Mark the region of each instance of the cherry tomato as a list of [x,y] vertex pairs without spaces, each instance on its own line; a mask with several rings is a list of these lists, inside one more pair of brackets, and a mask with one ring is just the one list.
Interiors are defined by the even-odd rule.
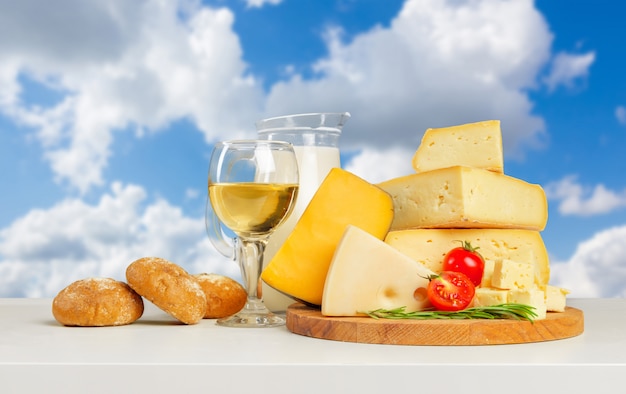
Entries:
[[478,247],[474,248],[469,241],[464,241],[462,246],[451,250],[444,256],[442,271],[450,271],[461,272],[469,277],[474,286],[479,286],[481,282],[483,274],[485,262],[481,255],[476,251]]
[[475,293],[475,287],[469,278],[463,273],[451,271],[444,271],[437,275],[433,275],[429,277],[429,282],[427,290],[428,299],[436,309],[444,311],[457,311],[462,310],[468,307],[472,301]]

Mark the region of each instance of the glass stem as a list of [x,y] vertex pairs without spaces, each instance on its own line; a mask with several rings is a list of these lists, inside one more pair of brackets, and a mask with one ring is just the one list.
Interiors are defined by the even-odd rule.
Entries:
[[261,293],[262,289],[259,287],[261,274],[263,265],[263,255],[267,242],[267,238],[259,239],[247,239],[241,238],[240,253],[239,259],[242,277],[247,291],[247,304],[245,308],[249,310],[261,309],[265,309],[262,299]]

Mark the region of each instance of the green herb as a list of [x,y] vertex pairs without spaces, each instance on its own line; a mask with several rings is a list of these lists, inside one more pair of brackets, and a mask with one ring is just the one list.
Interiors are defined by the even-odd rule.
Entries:
[[420,311],[410,312],[405,311],[406,307],[401,307],[393,309],[379,309],[367,312],[362,312],[373,318],[378,319],[382,318],[387,319],[413,319],[417,320],[438,319],[507,319],[526,320],[533,322],[537,315],[534,307],[528,305],[512,303],[506,303],[492,306],[484,306],[468,308],[460,311],[441,311],[432,309]]

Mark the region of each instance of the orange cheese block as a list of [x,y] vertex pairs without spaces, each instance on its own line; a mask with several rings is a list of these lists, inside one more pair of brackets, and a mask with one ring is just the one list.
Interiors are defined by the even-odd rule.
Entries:
[[262,273],[262,279],[271,287],[296,299],[315,305],[321,305],[326,276],[334,253],[348,225],[354,225],[382,240],[388,231],[393,219],[393,202],[390,196],[379,188],[349,172],[339,168],[333,168],[319,187],[292,232]]

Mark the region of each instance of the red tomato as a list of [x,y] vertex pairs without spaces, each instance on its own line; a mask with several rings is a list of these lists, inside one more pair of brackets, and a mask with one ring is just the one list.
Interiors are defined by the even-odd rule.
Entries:
[[467,241],[463,241],[463,246],[452,249],[444,256],[442,271],[450,271],[461,272],[469,277],[474,286],[479,286],[481,282],[485,265],[484,260],[480,254],[475,250],[479,249],[472,247],[471,243]]
[[472,301],[475,293],[475,287],[467,276],[463,273],[451,271],[444,271],[437,275],[431,276],[427,290],[428,299],[436,309],[444,311],[457,311],[462,310],[468,307]]

